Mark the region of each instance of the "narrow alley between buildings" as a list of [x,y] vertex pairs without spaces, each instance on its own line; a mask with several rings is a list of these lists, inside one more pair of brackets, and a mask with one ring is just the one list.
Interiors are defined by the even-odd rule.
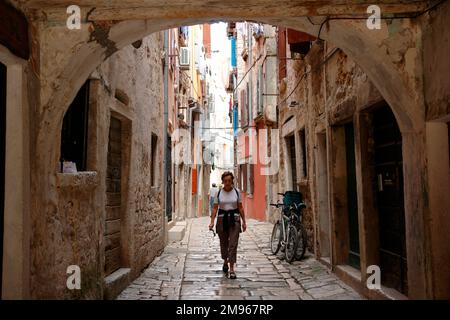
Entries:
[[[167,299],[300,299],[450,299],[450,107],[450,0],[365,0],[247,0],[243,1],[173,0],[96,0],[0,0],[0,215],[0,299]],[[218,235],[213,237],[211,215],[217,214],[216,226],[222,242],[220,253]],[[296,244],[307,252],[305,257],[295,261]],[[275,243],[287,259],[271,254]],[[233,270],[238,235],[236,279]]]
[[223,262],[220,256],[219,241],[218,237],[208,230],[209,219],[205,217],[187,219],[187,231],[181,241],[174,241],[166,246],[163,253],[154,260],[143,273],[118,295],[117,299],[128,299],[145,300],[149,299],[188,300],[210,299],[217,300],[273,300],[277,299],[286,300],[310,300],[314,299],[345,300],[363,299],[362,297],[332,274],[327,268],[308,253],[305,259],[290,264],[272,254],[269,248],[269,241],[273,226],[271,223],[249,220],[247,231],[241,234],[238,252],[236,273],[237,279],[228,279],[221,269]]

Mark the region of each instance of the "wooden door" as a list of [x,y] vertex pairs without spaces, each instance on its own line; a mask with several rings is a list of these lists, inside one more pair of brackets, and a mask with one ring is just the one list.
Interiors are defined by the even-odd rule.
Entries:
[[166,196],[166,215],[169,222],[172,221],[172,201],[173,203],[172,194],[173,185],[172,172],[172,141],[170,136],[168,136],[167,138],[167,142],[166,149],[167,147],[166,160],[166,166],[165,170],[167,170]]
[[355,156],[354,131],[353,122],[345,125],[346,160],[347,178],[347,201],[349,228],[349,264],[359,270],[360,268],[360,259],[359,236],[358,211],[357,200],[356,175]]
[[106,213],[104,239],[105,245],[105,267],[104,265],[105,276],[109,275],[121,267],[121,220],[122,202],[121,198],[122,192],[121,188],[122,176],[122,124],[120,120],[114,117],[111,117],[109,136],[107,162],[106,194],[107,198],[106,205]]
[[375,157],[374,161],[375,167],[377,194],[377,206],[379,217],[380,255],[380,264],[382,281],[383,285],[393,288],[404,294],[407,294],[407,264],[405,230],[404,196],[403,185],[402,148],[402,139],[400,131],[395,118],[389,106],[385,105],[374,112],[374,129]]

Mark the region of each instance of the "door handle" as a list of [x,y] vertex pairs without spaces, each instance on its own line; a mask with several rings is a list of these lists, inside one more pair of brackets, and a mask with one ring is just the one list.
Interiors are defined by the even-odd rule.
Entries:
[[377,179],[378,183],[378,191],[381,192],[383,191],[383,174],[379,173],[381,174],[378,174],[377,178],[379,179]]

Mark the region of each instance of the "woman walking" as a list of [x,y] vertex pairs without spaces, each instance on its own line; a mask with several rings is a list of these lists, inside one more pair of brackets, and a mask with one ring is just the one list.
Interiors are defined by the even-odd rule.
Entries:
[[[237,250],[239,235],[241,231],[245,232],[247,227],[241,199],[239,192],[234,186],[234,174],[228,171],[223,173],[221,178],[223,186],[217,193],[215,197],[213,211],[211,217],[211,222],[209,226],[210,231],[214,228],[216,214],[217,216],[216,232],[218,233],[220,240],[221,255],[224,262],[222,270],[226,273],[228,273],[230,279],[236,279],[236,274],[234,268],[236,262]],[[242,221],[242,231],[241,228],[241,219]]]

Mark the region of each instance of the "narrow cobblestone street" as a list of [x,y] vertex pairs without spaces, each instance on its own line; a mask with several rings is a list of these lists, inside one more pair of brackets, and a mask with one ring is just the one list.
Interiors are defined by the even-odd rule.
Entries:
[[222,261],[220,256],[219,241],[218,237],[213,237],[213,233],[207,230],[209,218],[188,219],[187,230],[183,240],[169,244],[161,255],[127,288],[119,295],[117,299],[167,299],[172,300],[185,299],[254,300],[269,300],[273,299],[292,300],[333,299],[363,299],[360,295],[340,281],[308,253],[303,260],[289,264],[271,254],[269,246],[269,239],[272,228],[272,224],[249,219],[247,232],[241,234],[238,250],[237,273],[237,279],[233,280],[226,278],[221,269]]

